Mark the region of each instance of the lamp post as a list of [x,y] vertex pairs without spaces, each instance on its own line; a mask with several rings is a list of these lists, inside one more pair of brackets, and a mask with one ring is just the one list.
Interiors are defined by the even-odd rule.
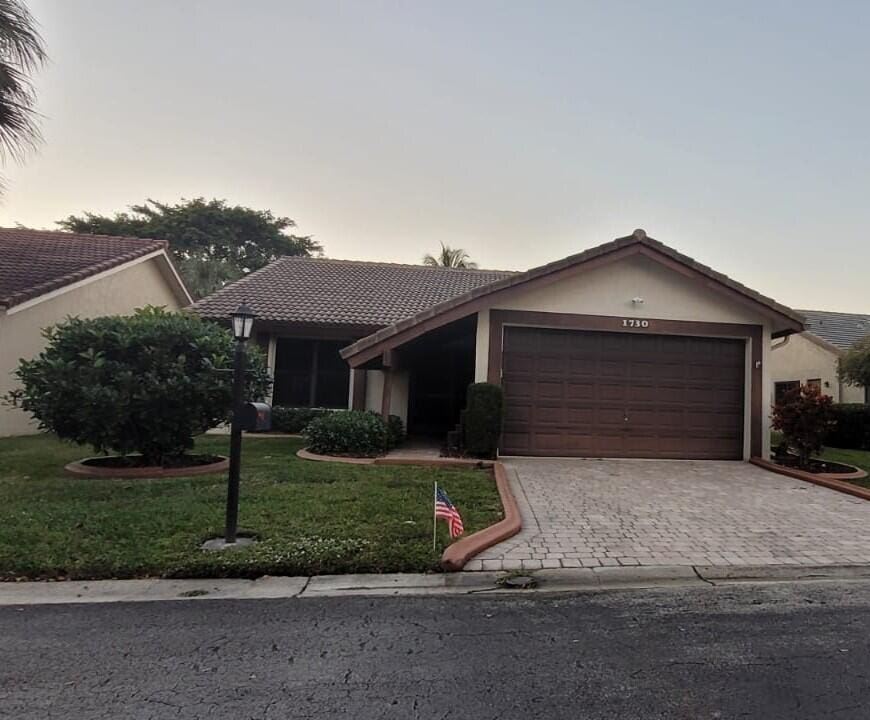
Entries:
[[246,351],[246,342],[250,338],[255,314],[246,304],[242,303],[231,316],[232,329],[236,342],[234,357],[233,378],[231,435],[225,533],[225,544],[236,544],[238,518],[242,427],[241,417],[247,356]]

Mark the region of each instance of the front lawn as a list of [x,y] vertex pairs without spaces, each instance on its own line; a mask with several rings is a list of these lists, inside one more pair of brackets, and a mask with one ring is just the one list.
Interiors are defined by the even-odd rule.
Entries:
[[[362,466],[304,461],[294,455],[303,442],[296,438],[245,438],[243,451],[240,526],[257,534],[261,541],[254,547],[206,554],[198,548],[203,540],[222,533],[225,505],[226,475],[154,480],[113,480],[70,478],[61,473],[64,463],[92,454],[88,449],[69,445],[45,435],[0,439],[0,579],[33,578],[97,579],[154,576],[189,577],[254,577],[266,574],[303,575],[323,573],[423,571],[437,570],[441,552],[448,541],[445,523],[439,522],[438,552],[432,550],[432,501],[434,480],[444,487],[462,513],[467,533],[499,521],[503,513],[492,475],[482,470],[399,466]],[[225,435],[200,437],[196,451],[227,454],[229,440]]]

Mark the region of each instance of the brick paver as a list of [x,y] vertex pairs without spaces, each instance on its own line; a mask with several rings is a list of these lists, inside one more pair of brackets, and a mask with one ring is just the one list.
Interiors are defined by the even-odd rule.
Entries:
[[630,565],[807,565],[870,563],[870,502],[775,474],[744,462],[512,459],[505,462],[523,519],[523,530],[518,535],[483,552],[465,567],[469,570],[523,570]]

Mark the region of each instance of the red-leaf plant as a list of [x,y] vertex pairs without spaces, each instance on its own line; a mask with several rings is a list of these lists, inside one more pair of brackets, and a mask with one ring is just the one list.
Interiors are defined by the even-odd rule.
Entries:
[[821,452],[825,438],[835,423],[832,409],[833,401],[831,397],[822,393],[818,387],[802,385],[785,393],[781,400],[773,406],[772,423],[773,429],[782,433],[785,444],[797,453],[799,468],[809,469],[812,456]]

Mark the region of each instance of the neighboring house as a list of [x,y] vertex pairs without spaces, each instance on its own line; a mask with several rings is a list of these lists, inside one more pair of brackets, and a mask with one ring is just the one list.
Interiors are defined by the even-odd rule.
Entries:
[[774,399],[781,397],[786,391],[801,384],[816,386],[824,393],[831,396],[835,402],[852,403],[870,403],[870,389],[840,382],[838,375],[839,358],[859,341],[870,334],[870,315],[807,310],[800,310],[806,318],[806,332],[799,335],[793,335],[773,343],[772,362],[772,374]]
[[195,304],[196,313],[223,321],[244,300],[256,311],[255,332],[273,371],[275,404],[359,408],[402,416],[410,433],[442,435],[458,422],[468,384],[477,380],[501,384],[506,392],[506,417],[500,452],[505,455],[654,457],[741,459],[769,452],[770,340],[803,331],[801,315],[638,232],[524,273],[452,269],[308,258],[283,258]]
[[[131,313],[135,309],[150,305],[177,309],[190,304],[191,298],[169,259],[166,241],[15,229],[0,229],[0,398],[17,386],[13,373],[22,358],[34,358],[45,347],[43,329],[61,322],[69,316],[90,317]],[[38,427],[28,414],[0,403],[0,436],[34,433]]]

